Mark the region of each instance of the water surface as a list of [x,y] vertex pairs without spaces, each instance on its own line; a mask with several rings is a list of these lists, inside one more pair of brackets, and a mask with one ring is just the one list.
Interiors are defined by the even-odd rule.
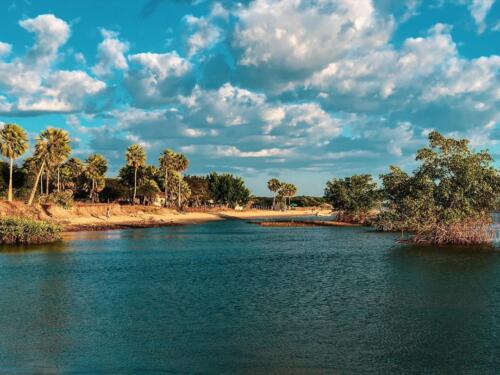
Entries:
[[224,221],[192,226],[73,234],[70,241],[60,244],[0,253],[0,373],[86,373],[132,374],[181,373],[342,373],[496,373],[500,368],[500,254],[495,251],[403,247],[394,243],[395,235],[370,232],[363,228],[265,228],[239,221]]

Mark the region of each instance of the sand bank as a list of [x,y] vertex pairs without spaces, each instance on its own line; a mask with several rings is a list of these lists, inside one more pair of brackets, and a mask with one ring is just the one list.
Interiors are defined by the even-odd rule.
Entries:
[[[315,214],[316,210],[307,208],[285,211],[257,210],[247,210],[239,211],[226,209],[222,210],[213,209],[209,210],[190,210],[186,212],[179,212],[175,210],[158,207],[137,205],[133,206],[123,206],[116,204],[95,204],[77,203],[70,209],[65,209],[53,205],[49,205],[29,207],[22,202],[1,202],[0,203],[0,216],[28,216],[36,219],[52,221],[61,225],[66,232],[85,231],[95,231],[116,229],[139,228],[194,224],[227,219],[239,219],[243,220],[308,216]],[[321,212],[323,216],[328,212]]]

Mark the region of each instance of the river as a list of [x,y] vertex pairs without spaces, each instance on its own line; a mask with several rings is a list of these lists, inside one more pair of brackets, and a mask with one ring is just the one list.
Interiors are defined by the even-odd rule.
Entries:
[[277,373],[286,374],[341,373],[494,373],[500,371],[500,252],[492,250],[448,248],[417,248],[395,244],[396,235],[376,233],[363,228],[264,228],[241,221],[223,221],[189,226],[73,234],[65,243],[0,252],[0,373],[162,374],[167,373]]

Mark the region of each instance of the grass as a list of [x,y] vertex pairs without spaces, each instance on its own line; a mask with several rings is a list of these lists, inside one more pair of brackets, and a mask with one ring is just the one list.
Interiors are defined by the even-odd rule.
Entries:
[[9,245],[18,244],[39,244],[55,242],[61,239],[61,227],[56,224],[44,221],[41,221],[23,217],[7,217],[3,218],[0,218],[0,244],[5,244]]

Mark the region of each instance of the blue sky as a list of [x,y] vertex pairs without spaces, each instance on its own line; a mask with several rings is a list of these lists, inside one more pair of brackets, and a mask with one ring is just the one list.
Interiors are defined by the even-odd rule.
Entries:
[[0,123],[17,122],[29,130],[32,139],[46,126],[63,127],[71,132],[75,156],[85,159],[91,152],[103,153],[109,161],[111,176],[123,165],[125,148],[133,142],[145,145],[150,163],[156,163],[160,151],[168,147],[186,153],[191,162],[189,174],[204,174],[214,170],[242,175],[255,194],[266,194],[265,182],[273,176],[296,184],[302,194],[321,194],[327,179],[359,173],[382,174],[391,163],[412,170],[415,151],[425,144],[428,132],[435,129],[452,136],[469,138],[476,149],[488,148],[500,161],[500,0],[282,0],[210,1],[196,0],[96,0],[74,1],[46,0],[4,0],[0,6]]

